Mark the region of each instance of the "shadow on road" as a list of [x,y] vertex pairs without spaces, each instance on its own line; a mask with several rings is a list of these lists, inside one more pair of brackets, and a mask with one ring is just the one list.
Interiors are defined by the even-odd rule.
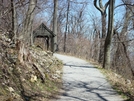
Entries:
[[63,64],[64,66],[75,67],[81,68],[79,67],[86,68],[97,68],[90,65],[77,65],[67,64]]
[[62,92],[60,94],[60,98],[55,101],[59,101],[124,101],[120,99],[118,100],[118,96],[119,97],[115,91],[114,91],[106,80],[104,76],[93,66],[86,62],[82,61],[78,61],[74,59],[74,60],[70,58],[66,59],[66,56],[63,60],[64,64],[64,68],[65,72],[63,74],[63,85]]
[[[95,101],[95,100],[96,99],[96,101],[108,101],[106,98],[107,96],[108,98],[110,94],[111,97],[111,95],[115,95],[116,93],[116,92],[109,88],[104,87],[103,84],[96,88],[92,87],[93,83],[92,81],[89,85],[89,83],[81,82],[77,83],[72,81],[73,82],[66,83],[66,86],[65,84],[63,89],[64,91],[65,92],[60,95],[67,97],[72,98],[75,100],[73,101],[78,100],[83,101],[87,101],[92,100],[90,101]],[[96,98],[93,99],[88,99],[88,100],[83,97],[82,99],[80,95],[79,97],[77,96],[78,97],[68,94],[69,93],[64,93],[66,92],[75,91],[75,89],[83,89],[84,90],[84,94],[86,92],[87,95],[83,95],[86,96],[92,96],[92,95],[96,97]],[[100,95],[105,93],[103,92],[107,92],[107,94],[105,94],[105,96]],[[83,91],[79,93],[81,93],[81,96]],[[91,88],[90,86],[91,84]]]
[[[62,98],[63,97],[66,97],[68,99],[73,99],[75,101],[110,101],[106,99],[108,97],[112,95],[114,95],[117,93],[111,89],[112,88],[108,86],[104,86],[106,85],[104,84],[108,82],[103,83],[103,84],[98,81],[91,81],[87,82],[77,81],[78,82],[74,81],[65,81],[63,84],[63,93],[61,93]],[[68,66],[72,68],[78,67],[79,68],[91,68],[95,69],[95,67],[91,66],[87,64],[88,65],[82,65],[76,64],[78,65],[72,65],[68,63],[64,64],[64,66]],[[97,77],[94,76],[94,78],[101,78],[101,80],[105,78],[98,77],[96,76]],[[75,93],[79,93],[78,95],[76,94],[73,95],[72,92]],[[74,92],[72,91],[77,91],[78,89],[78,92]],[[91,99],[87,99],[90,98],[89,95],[90,97],[91,95]],[[93,86],[96,85],[98,86]],[[60,101],[59,99],[58,101]],[[84,95],[85,94],[87,95]]]

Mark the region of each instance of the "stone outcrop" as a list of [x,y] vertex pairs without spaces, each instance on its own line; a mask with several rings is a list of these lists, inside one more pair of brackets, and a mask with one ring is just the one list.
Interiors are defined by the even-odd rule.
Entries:
[[[57,59],[54,57],[53,57],[51,52],[46,52],[34,46],[32,47],[28,47],[19,42],[19,40],[17,44],[13,44],[10,39],[9,39],[4,35],[3,34],[0,38],[0,84],[0,101],[44,101],[49,97],[47,96],[52,96],[52,91],[57,87],[58,83],[61,84],[60,78],[62,73],[61,68],[62,63]],[[57,82],[57,86],[56,84]],[[50,89],[51,87],[51,91]]]

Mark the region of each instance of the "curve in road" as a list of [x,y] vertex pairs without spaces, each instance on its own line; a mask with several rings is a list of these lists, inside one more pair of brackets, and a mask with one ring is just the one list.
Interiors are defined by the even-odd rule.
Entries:
[[57,54],[54,54],[58,59],[62,60],[64,64],[63,71],[63,92],[59,99],[56,101],[124,101],[122,97],[116,93],[117,92],[113,90],[110,85],[107,81],[105,76],[96,68],[94,68],[94,66],[87,62],[81,59],[79,59],[74,57]]

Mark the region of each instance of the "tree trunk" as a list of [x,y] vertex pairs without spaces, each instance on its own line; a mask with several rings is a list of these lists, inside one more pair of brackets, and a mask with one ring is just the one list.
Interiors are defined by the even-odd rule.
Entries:
[[[94,5],[96,8],[97,9],[101,12],[101,16],[102,30],[102,34],[100,36],[100,44],[99,57],[97,60],[98,60],[98,62],[102,64],[104,59],[104,43],[106,42],[104,42],[106,34],[106,17],[107,15],[106,10],[109,4],[109,1],[105,3],[104,7],[102,1],[103,0],[94,0]],[[97,2],[98,2],[98,3],[97,4]]]
[[53,31],[56,36],[55,35],[54,42],[54,52],[57,51],[58,51],[57,37],[57,19],[58,5],[58,0],[54,0],[54,7],[53,20]]
[[65,32],[64,37],[64,48],[63,46],[64,52],[66,52],[66,38],[67,34],[68,22],[68,18],[70,5],[70,0],[68,0],[67,15],[66,22]]
[[14,3],[14,0],[11,0],[11,5],[12,19],[12,38],[11,38],[14,43],[16,43],[16,38],[17,26],[17,22],[16,11]]
[[101,20],[102,24],[102,35],[100,37],[100,47],[99,58],[98,62],[101,63],[103,63],[104,57],[104,42],[106,34],[106,13],[101,13],[101,18],[102,16]]
[[32,37],[31,33],[32,35],[32,27],[34,15],[34,11],[36,6],[37,0],[30,0],[29,3],[30,1],[28,8],[28,9],[25,20],[24,24],[23,35],[22,39],[23,37],[22,41],[23,40],[25,44],[30,45],[31,35]]
[[109,9],[108,22],[108,30],[105,42],[104,53],[104,57],[103,68],[108,68],[109,70],[110,66],[110,61],[111,63],[110,58],[111,58],[110,55],[111,49],[110,51],[111,46],[111,42],[113,34],[113,27],[114,19],[113,21],[114,15],[114,8],[115,0],[110,0],[109,3]]

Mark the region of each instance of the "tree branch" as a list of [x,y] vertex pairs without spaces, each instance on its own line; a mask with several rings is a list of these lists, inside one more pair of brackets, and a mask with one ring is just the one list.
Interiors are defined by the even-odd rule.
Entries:
[[115,7],[115,9],[121,6],[134,6],[134,5],[130,4],[123,3],[125,4],[121,4]]
[[100,8],[104,8],[102,4],[102,0],[99,0],[99,4]]
[[129,39],[131,40],[122,40],[116,41],[112,41],[112,43],[120,43],[133,41],[134,39]]
[[98,7],[97,4],[97,0],[94,0],[94,5],[102,14],[103,12],[102,8]]
[[106,10],[104,11],[105,13],[107,8],[109,4],[109,0],[105,5],[104,7],[106,7],[104,9]]

